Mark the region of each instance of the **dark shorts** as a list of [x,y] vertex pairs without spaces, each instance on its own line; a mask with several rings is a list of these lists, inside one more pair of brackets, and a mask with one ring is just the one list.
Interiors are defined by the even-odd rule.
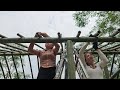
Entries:
[[56,67],[45,68],[41,67],[40,67],[39,72],[37,78],[38,79],[53,79],[55,77],[56,71]]

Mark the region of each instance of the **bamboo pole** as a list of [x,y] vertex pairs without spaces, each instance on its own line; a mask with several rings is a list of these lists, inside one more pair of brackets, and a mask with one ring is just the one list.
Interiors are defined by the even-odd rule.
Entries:
[[[29,48],[28,47],[19,43],[14,43],[21,46],[25,48]],[[0,37],[3,38],[9,38],[5,36],[0,34]]]
[[61,38],[59,41],[58,38],[48,38],[50,37],[44,38],[40,38],[34,37],[36,38],[0,38],[0,43],[28,43],[32,42],[41,43],[56,43],[63,42],[67,42],[67,40],[70,40],[76,42],[93,42],[97,40],[99,42],[120,42],[120,38],[110,37],[101,37],[97,38],[93,37],[78,37],[80,38],[74,37],[69,37]]
[[[109,79],[109,75],[110,77],[109,73],[108,66],[106,66],[104,67],[105,77],[107,79]],[[107,55],[106,56],[107,58]]]
[[76,78],[75,75],[75,64],[73,54],[73,42],[69,40],[67,42],[67,53],[68,67],[68,79],[75,79]]
[[0,47],[1,48],[8,50],[11,50],[11,52],[23,52],[19,50],[15,50],[13,47],[12,49],[7,47],[1,46]]
[[[120,54],[120,51],[101,51],[105,54]],[[26,53],[13,53],[12,55],[34,55],[29,53],[28,53],[24,52]],[[5,53],[6,56],[8,56],[12,54],[10,53]],[[0,53],[0,56],[3,56],[5,54]],[[97,54],[97,52],[92,52],[93,54]],[[56,55],[60,55],[60,51],[59,53]]]
[[[18,33],[16,34],[21,38],[26,38],[24,36]],[[35,43],[36,46],[44,50],[47,50],[37,44]],[[28,48],[27,46],[26,48]]]
[[10,79],[12,79],[11,73],[8,63],[7,59],[4,53],[4,59],[7,66],[8,71]]
[[[120,29],[118,29],[114,31],[109,37],[115,37],[116,35],[120,33]],[[108,43],[104,45],[99,47],[100,48],[102,48],[110,44],[113,44],[113,41],[112,43],[108,42]],[[104,42],[100,42],[99,45],[100,45]],[[89,48],[88,51],[92,49],[93,48]]]

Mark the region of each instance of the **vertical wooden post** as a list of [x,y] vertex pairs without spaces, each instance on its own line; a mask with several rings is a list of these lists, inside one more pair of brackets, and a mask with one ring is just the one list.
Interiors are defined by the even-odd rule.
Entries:
[[68,67],[68,79],[76,79],[75,74],[75,64],[73,54],[73,42],[70,40],[68,40],[67,43],[67,53]]
[[[105,78],[108,79],[109,79],[109,73],[108,66],[106,66],[105,68],[104,66]],[[106,56],[107,58],[107,55]]]
[[104,66],[105,78],[108,79],[109,79],[109,73],[107,65],[105,68]]

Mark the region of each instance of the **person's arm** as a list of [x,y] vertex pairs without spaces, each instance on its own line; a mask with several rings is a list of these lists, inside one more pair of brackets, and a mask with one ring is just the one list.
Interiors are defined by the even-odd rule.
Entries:
[[51,37],[46,33],[38,32],[38,35],[40,35],[44,37]]
[[58,43],[53,43],[55,47],[53,50],[55,54],[56,56],[58,52],[60,47]]
[[[58,52],[60,47],[58,43],[53,43],[55,47],[53,50],[55,54],[55,56]],[[49,35],[45,33],[41,33],[42,36],[45,37],[51,37]]]
[[85,61],[84,52],[89,43],[90,42],[88,42],[84,44],[81,48],[79,52],[79,55],[80,59],[82,62],[85,68],[87,66]]
[[[33,48],[35,43],[33,42],[31,42],[28,48],[28,52],[35,55],[40,55],[41,53],[42,52],[34,49]],[[38,33],[36,33],[35,37],[38,37]]]
[[107,65],[108,61],[107,57],[105,55],[98,47],[98,42],[93,42],[93,47],[97,52],[101,60],[99,63],[99,64],[102,69]]
[[108,60],[104,53],[99,49],[97,49],[97,52],[101,60],[99,63],[99,64],[102,69],[107,65],[108,61]]
[[[59,50],[60,47],[58,43],[53,43],[55,47],[53,50],[55,54],[57,54]],[[40,33],[42,32],[38,33],[44,37],[51,37],[46,33]]]

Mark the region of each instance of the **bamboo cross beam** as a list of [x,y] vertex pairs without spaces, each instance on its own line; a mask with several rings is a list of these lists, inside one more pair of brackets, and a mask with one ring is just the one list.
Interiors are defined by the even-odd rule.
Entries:
[[0,48],[3,48],[5,50],[11,50],[13,53],[13,51],[16,52],[22,52],[24,51],[16,50],[16,49],[3,46],[0,45]]
[[[16,44],[26,48],[28,48],[28,47],[19,43],[14,43]],[[7,37],[0,34],[0,37],[3,38],[9,38]]]
[[12,53],[10,52],[17,53],[14,51],[7,50],[1,49],[0,49],[0,53],[4,53],[2,52],[8,53],[6,52]]
[[[120,29],[118,29],[114,31],[109,37],[114,37],[118,34],[120,33]],[[107,44],[105,44],[107,45],[111,44],[109,43]],[[102,44],[101,42],[99,45]],[[101,49],[103,47],[102,45]],[[105,46],[105,45],[104,45],[104,46]]]
[[68,40],[70,40],[76,42],[93,42],[97,40],[99,42],[120,42],[120,38],[110,37],[101,37],[97,38],[93,37],[78,37],[80,38],[74,37],[69,37],[61,38],[59,41],[58,38],[52,38],[46,37],[48,38],[0,38],[0,43],[29,43],[35,41],[33,42],[40,43],[53,43],[66,42]]
[[106,50],[113,50],[120,49],[120,44],[110,47],[103,49]]
[[112,33],[109,37],[113,37],[120,33],[120,28],[118,29]]
[[[105,54],[120,54],[120,51],[101,51]],[[19,53],[14,53],[16,52],[12,53],[13,55],[32,55],[34,54],[26,53],[27,52],[21,53],[23,52]],[[11,53],[5,53],[6,56],[10,56],[11,54]],[[5,54],[0,53],[0,56],[3,56]],[[91,52],[91,53],[96,54],[98,53],[94,51],[95,52]],[[60,52],[56,55],[60,55],[61,53]]]
[[[114,37],[118,34],[120,33],[120,29],[118,29],[114,31],[109,37]],[[113,44],[113,41],[112,43],[108,42],[108,43],[104,45],[99,47],[100,48],[102,48],[110,44]],[[99,45],[100,45],[104,42],[100,42]],[[89,50],[88,48],[88,51],[92,49],[91,47]]]
[[[27,50],[22,49],[12,45],[4,43],[4,45],[2,42],[3,45],[14,48],[15,49],[21,50],[27,52]],[[7,37],[0,34],[1,39],[5,39],[6,38],[7,40]],[[18,43],[14,43],[23,47],[27,47],[23,45]]]
[[[26,38],[24,36],[18,33],[17,32],[17,36],[19,36],[21,38]],[[44,50],[46,50],[44,48],[35,43],[35,45]],[[27,48],[28,48],[28,47],[27,46]]]

